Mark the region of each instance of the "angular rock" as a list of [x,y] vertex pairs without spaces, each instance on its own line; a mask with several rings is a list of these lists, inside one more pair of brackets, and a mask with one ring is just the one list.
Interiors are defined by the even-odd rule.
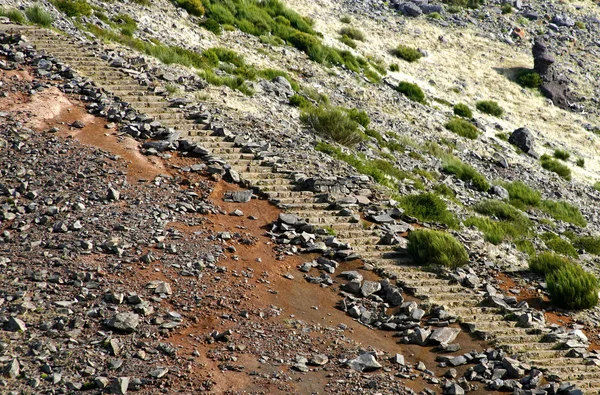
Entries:
[[509,143],[515,145],[525,153],[529,153],[533,149],[535,140],[533,134],[529,129],[523,127],[518,129],[517,129],[510,135],[509,139]]
[[370,353],[363,353],[356,358],[351,360],[347,362],[348,366],[357,371],[363,372],[364,371],[370,371],[378,369],[382,367],[382,365],[378,363],[374,355]]
[[134,313],[125,312],[123,313],[118,313],[108,322],[108,326],[114,329],[125,332],[134,332],[138,326],[140,320],[138,315]]
[[429,337],[428,341],[435,344],[448,344],[454,341],[460,332],[460,328],[456,328],[444,327],[445,328],[440,328],[433,331],[433,333]]

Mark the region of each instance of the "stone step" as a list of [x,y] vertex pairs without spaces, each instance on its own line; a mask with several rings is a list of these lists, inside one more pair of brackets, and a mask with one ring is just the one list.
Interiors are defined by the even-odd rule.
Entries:
[[[283,184],[279,183],[273,184],[266,183],[255,187],[266,193],[267,192],[271,192],[292,191],[302,191],[301,187],[300,185],[292,184]],[[303,191],[306,192],[310,192],[312,195],[313,193],[309,191]]]
[[[214,141],[203,141],[202,145],[204,148],[211,149],[219,149],[230,148],[234,148],[236,143],[232,142],[221,141],[217,140],[212,140]],[[212,137],[214,136],[209,136]]]
[[402,288],[408,289],[412,292],[418,294],[425,294],[430,293],[428,294],[445,293],[460,292],[464,291],[464,287],[457,285],[453,285],[446,284],[442,285],[424,285],[406,286]]
[[381,238],[381,237],[374,235],[370,236],[360,237],[354,237],[350,238],[342,237],[338,238],[341,240],[345,243],[347,243],[353,246],[364,245],[377,245],[377,244]]
[[504,339],[495,339],[495,343],[501,348],[510,353],[518,353],[527,351],[546,350],[552,350],[556,347],[556,343],[544,343],[534,342],[526,343],[516,342],[512,343],[508,340]]
[[359,238],[371,236],[373,235],[373,231],[369,232],[363,229],[359,229],[361,230],[354,230],[350,232],[342,232],[338,233],[338,238],[342,240],[342,241],[348,239],[355,238]]
[[351,217],[343,216],[339,216],[336,214],[340,211],[336,209],[337,210],[289,210],[289,212],[295,214],[300,217],[308,217],[306,216],[315,217],[335,217],[343,219],[350,223]]
[[313,217],[306,217],[300,218],[310,224],[350,224],[356,226],[358,226],[358,224],[349,222],[347,221],[342,217],[326,217],[317,216]]
[[506,321],[506,316],[498,315],[499,319],[495,320],[490,320],[489,316],[482,317],[478,322],[471,321],[467,322],[463,322],[466,326],[467,324],[475,327],[475,331],[479,332],[488,333],[493,336],[493,331],[502,329],[506,330],[517,327],[517,322],[513,321]]
[[328,207],[331,205],[328,203],[285,203],[287,204],[282,204],[281,206],[286,212],[290,212],[296,210],[300,207],[304,208],[308,208],[314,210],[320,210]]
[[[268,187],[275,187],[300,188],[300,185],[294,184],[293,180],[286,179],[280,178],[267,178],[262,180],[252,179],[242,179],[242,182],[246,185],[256,188],[262,189]],[[296,213],[295,209],[293,213]]]
[[[565,369],[557,371],[557,373],[561,378],[564,381],[585,380],[583,381],[600,380],[600,371],[580,371],[574,368],[576,367],[572,365],[570,366],[560,367]],[[552,368],[550,372],[554,373],[556,368]],[[571,368],[571,370],[567,369]]]
[[237,153],[214,153],[212,156],[220,158],[229,162],[229,160],[235,161],[242,160],[247,160],[254,161],[255,157],[255,155],[253,154]]
[[[164,112],[154,113],[151,111],[146,111],[142,109],[139,109],[140,112],[142,112],[156,120],[162,121],[163,120],[179,120],[184,119],[184,114],[180,113],[168,113]],[[135,106],[132,107],[136,108]]]
[[[207,131],[214,133],[207,125],[199,124],[193,125],[180,125],[188,131],[187,136],[193,140],[196,140],[202,142],[206,139],[196,137],[203,137],[207,134],[202,132]],[[171,128],[177,125],[174,123],[168,123]],[[218,137],[225,142],[225,137],[221,136],[213,136]]]
[[547,359],[558,358],[564,357],[567,354],[568,350],[532,350],[530,351],[525,351],[518,355],[518,358],[526,362],[530,360],[530,359],[541,358]]
[[576,385],[583,390],[586,395],[596,394],[600,393],[600,380],[569,380],[570,383]]
[[271,198],[280,198],[278,199],[285,198],[313,198],[313,194],[312,192],[300,191],[276,191],[270,192],[268,191],[264,194]]
[[274,197],[270,197],[270,201],[275,204],[280,205],[284,205],[292,203],[318,203],[313,195],[312,197],[280,197],[276,198]]
[[380,258],[395,259],[401,258],[405,255],[404,254],[403,252],[395,251],[365,251],[360,255],[364,257],[362,258],[369,259],[382,259]]
[[273,168],[269,166],[259,166],[255,165],[249,166],[233,166],[232,164],[232,168],[241,174],[242,173],[248,174],[251,173],[269,173],[273,172]]
[[397,246],[388,245],[366,244],[358,244],[354,246],[353,245],[353,250],[362,254],[362,253],[367,252],[396,252],[396,250]]
[[538,334],[521,334],[523,335],[518,335],[496,336],[494,339],[497,344],[520,344],[518,343],[525,344],[538,344],[536,343],[547,345],[552,345],[556,346],[556,343],[539,343],[542,339],[544,335]]
[[[240,177],[245,180],[265,180],[272,179],[276,180],[286,176],[286,173],[279,173],[272,171],[267,172],[258,172],[254,173],[250,172],[245,172],[240,174]],[[265,166],[267,168],[271,171],[274,168]]]
[[453,308],[452,313],[460,317],[462,322],[470,322],[475,320],[478,318],[482,319],[482,316],[487,315],[497,315],[498,310],[497,308],[493,308],[481,306],[473,306],[471,307],[457,307]]
[[592,364],[588,365],[582,363],[583,359],[578,358],[558,357],[557,358],[547,359],[549,358],[539,359],[532,359],[527,362],[531,365],[540,368],[549,369],[555,372],[571,371],[586,372],[600,372],[600,367]]
[[[131,101],[127,101],[130,105],[139,111],[143,111],[148,113],[149,109],[161,109],[163,112],[171,110],[167,105],[169,104],[163,101],[158,102],[144,101],[137,101],[133,102]],[[177,110],[172,110],[175,111]],[[152,114],[147,114],[150,115]]]
[[531,335],[531,328],[513,327],[507,327],[503,325],[499,325],[497,324],[495,328],[489,328],[485,329],[481,328],[481,329],[477,328],[476,331],[485,336],[486,339],[494,339],[501,338],[506,336],[527,335]]

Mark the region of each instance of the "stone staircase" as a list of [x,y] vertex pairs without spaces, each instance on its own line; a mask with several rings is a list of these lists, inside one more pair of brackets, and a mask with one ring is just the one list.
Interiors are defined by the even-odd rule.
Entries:
[[422,270],[397,253],[394,246],[376,245],[380,237],[372,230],[364,228],[362,222],[351,222],[351,217],[337,216],[338,210],[329,210],[329,204],[320,202],[312,192],[302,191],[291,177],[292,170],[276,169],[262,163],[251,154],[242,153],[241,149],[224,137],[215,136],[207,126],[186,119],[181,111],[171,108],[164,97],[151,94],[146,87],[139,85],[133,78],[94,55],[90,48],[80,42],[43,29],[20,26],[0,25],[0,32],[11,29],[23,33],[38,50],[42,50],[68,64],[82,76],[90,78],[99,86],[130,104],[136,110],[158,120],[165,126],[179,130],[184,137],[199,143],[214,155],[223,159],[239,173],[243,183],[266,196],[283,210],[306,219],[310,222],[334,231],[341,241],[350,243],[356,252],[379,269],[397,278],[404,288],[431,305],[445,306],[449,312],[460,317],[461,321],[491,343],[502,348],[519,359],[563,380],[576,384],[588,394],[600,393],[600,367],[585,364],[583,359],[566,358],[567,350],[556,350],[557,343],[540,343],[543,334],[517,326],[515,322],[509,321],[496,309],[482,306],[483,295],[431,273]]

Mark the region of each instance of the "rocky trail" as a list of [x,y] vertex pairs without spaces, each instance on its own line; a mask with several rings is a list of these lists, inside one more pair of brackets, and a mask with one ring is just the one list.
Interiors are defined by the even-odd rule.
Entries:
[[485,278],[473,269],[433,270],[414,264],[405,252],[407,232],[425,225],[396,208],[381,210],[377,204],[392,199],[365,176],[347,176],[341,181],[365,193],[333,200],[325,191],[338,185],[319,184],[266,153],[250,149],[213,116],[208,104],[190,109],[188,99],[164,96],[161,85],[140,86],[134,70],[124,69],[104,55],[103,45],[78,40],[44,29],[6,24],[0,26],[4,51],[0,105],[2,149],[0,277],[7,288],[0,291],[0,364],[5,365],[0,386],[10,394],[88,391],[118,393],[334,393],[557,394],[598,393],[600,389],[600,356],[588,342],[594,331],[572,322],[569,329],[552,322],[550,316],[525,301],[527,293],[514,297],[498,278]]

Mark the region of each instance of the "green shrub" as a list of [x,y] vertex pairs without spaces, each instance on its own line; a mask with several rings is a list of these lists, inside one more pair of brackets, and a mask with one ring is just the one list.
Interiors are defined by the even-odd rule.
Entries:
[[89,16],[92,14],[92,7],[88,4],[86,0],[53,0],[53,4],[61,11],[70,17]]
[[455,239],[452,235],[442,232],[426,230],[417,230],[410,233],[408,239],[408,252],[416,263],[422,265],[438,265],[450,268],[454,268],[462,266],[469,262],[469,256],[463,245]]
[[444,0],[444,2],[452,7],[459,9],[468,7],[469,8],[475,9],[479,7],[480,4],[481,6],[482,1],[480,0]]
[[522,211],[502,201],[498,200],[487,199],[478,203],[474,206],[474,210],[479,213],[485,215],[496,218],[500,220],[509,221],[522,221],[527,220]]
[[479,191],[486,192],[489,190],[490,186],[486,178],[480,173],[472,167],[464,163],[459,159],[455,157],[446,157],[442,166],[443,170],[448,173],[453,174],[458,178],[465,182],[471,182],[474,187]]
[[346,36],[351,39],[353,40],[364,41],[365,39],[364,33],[360,30],[356,28],[350,27],[343,27],[338,33],[342,36]]
[[462,103],[458,103],[453,107],[453,111],[455,115],[469,119],[473,117],[472,111],[471,110],[467,105]]
[[436,222],[443,223],[451,227],[455,227],[457,225],[457,221],[452,213],[448,211],[446,203],[440,198],[434,194],[430,193],[423,193],[416,195],[409,195],[403,196],[400,200],[400,204],[405,210],[406,214],[415,217],[424,222]]
[[541,194],[537,191],[520,181],[509,182],[511,183],[505,182],[499,184],[508,190],[510,203],[514,206],[523,209],[529,206],[538,206],[541,201]]
[[529,260],[529,266],[530,270],[536,273],[544,275],[557,270],[562,267],[572,263],[566,258],[562,256],[549,252],[545,252],[532,257]]
[[579,266],[574,264],[567,264],[550,273],[546,274],[546,282],[552,303],[557,306],[569,309],[587,309],[596,306],[598,302],[598,292],[599,286],[597,278],[591,273],[589,273]]
[[545,200],[541,202],[541,210],[555,219],[563,221],[568,222],[581,227],[585,227],[587,223],[580,211],[579,208],[565,201]]
[[351,23],[351,19],[350,16],[345,15],[341,17],[340,20],[342,23],[349,24]]
[[397,64],[390,64],[389,69],[390,71],[394,72],[398,72],[399,70],[399,65]]
[[510,4],[506,3],[504,4],[503,4],[501,8],[502,14],[508,14],[512,13],[512,6]]
[[445,184],[441,183],[440,184],[436,184],[433,188],[434,191],[439,194],[443,196],[445,196],[451,199],[455,198],[456,194],[450,187]]
[[315,148],[318,151],[323,152],[335,158],[343,161],[354,167],[358,172],[372,177],[378,183],[392,189],[397,189],[397,181],[404,179],[410,179],[414,181],[415,188],[419,189],[423,189],[423,185],[419,185],[419,180],[410,173],[399,169],[389,162],[385,160],[377,159],[366,159],[363,154],[344,153],[338,148],[326,143],[319,142]]
[[124,14],[119,14],[112,18],[112,22],[116,23],[120,29],[121,33],[127,36],[133,36],[133,34],[137,29],[137,22],[132,18],[128,15]]
[[190,14],[196,16],[204,16],[205,10],[201,0],[175,0],[175,4],[180,7],[186,10]]
[[499,116],[503,115],[504,111],[498,104],[497,102],[489,100],[485,100],[487,101],[480,101],[476,103],[476,108],[480,111],[487,114],[499,117]]
[[2,8],[0,8],[0,16],[6,17],[11,21],[18,24],[25,24],[27,23],[27,19],[23,13],[17,9],[13,8],[8,9]]
[[354,108],[346,110],[350,119],[356,122],[365,128],[367,128],[370,123],[370,119],[366,112],[355,108]]
[[577,158],[576,163],[576,165],[579,167],[583,167],[581,168],[585,167],[585,159],[583,158]]
[[467,121],[458,117],[454,117],[445,124],[445,128],[463,137],[471,139],[476,139],[480,134],[478,130],[474,125]]
[[401,93],[409,99],[416,102],[424,103],[425,96],[423,92],[420,87],[416,84],[410,83],[402,80],[396,88],[397,91]]
[[555,173],[564,179],[568,181],[572,180],[571,171],[569,167],[552,158],[547,155],[542,155],[541,159],[540,157],[542,167],[547,170]]
[[362,136],[358,129],[359,124],[350,117],[347,112],[339,108],[325,107],[308,107],[303,112],[301,119],[306,125],[314,129],[317,134],[330,139],[343,145],[352,146],[363,140]]
[[467,218],[464,223],[467,226],[475,226],[484,233],[485,240],[496,245],[507,239],[515,239],[526,236],[530,233],[531,222],[521,211],[502,201],[496,200],[484,200],[474,206],[475,211],[481,214],[497,219],[493,220],[489,218],[475,217]]
[[391,51],[393,55],[406,61],[410,62],[414,62],[420,59],[423,56],[419,50],[409,47],[405,45],[400,45]]
[[557,253],[567,256],[574,257],[578,257],[578,252],[569,241],[562,238],[554,233],[547,232],[543,234],[542,233],[541,238],[545,243],[548,248]]
[[202,26],[207,30],[217,35],[221,35],[222,33],[222,27],[218,22],[211,18],[207,18],[203,23]]
[[465,226],[476,226],[484,235],[484,239],[492,244],[497,245],[508,239],[514,239],[519,237],[525,232],[529,230],[524,224],[517,222],[501,221],[497,221],[487,218],[474,216],[466,218],[463,222]]
[[593,185],[593,187],[595,190],[600,192],[600,181],[596,182]]
[[595,255],[600,255],[600,237],[588,236],[582,236],[580,237],[575,237],[573,240],[573,245],[577,248],[584,249],[587,253]]
[[349,37],[345,35],[343,35],[339,40],[351,48],[356,49],[357,47],[357,45],[354,40],[353,40]]
[[293,106],[301,108],[305,108],[311,105],[310,101],[303,96],[298,94],[294,94],[294,95],[290,97],[289,104]]
[[442,19],[442,15],[437,12],[433,12],[428,14],[427,13],[427,17],[431,19]]
[[54,20],[51,14],[46,11],[40,6],[36,4],[33,6],[26,9],[25,12],[28,20],[33,23],[39,25],[43,27],[49,27],[53,25]]
[[517,83],[522,86],[526,88],[530,88],[535,89],[539,88],[543,82],[541,76],[536,72],[532,70],[523,70],[517,74]]
[[514,241],[517,250],[525,253],[529,255],[529,256],[533,256],[535,253],[535,248],[532,242],[529,239],[523,238]]
[[570,157],[570,153],[564,150],[556,149],[554,152],[554,157],[558,159],[564,160],[568,160]]

